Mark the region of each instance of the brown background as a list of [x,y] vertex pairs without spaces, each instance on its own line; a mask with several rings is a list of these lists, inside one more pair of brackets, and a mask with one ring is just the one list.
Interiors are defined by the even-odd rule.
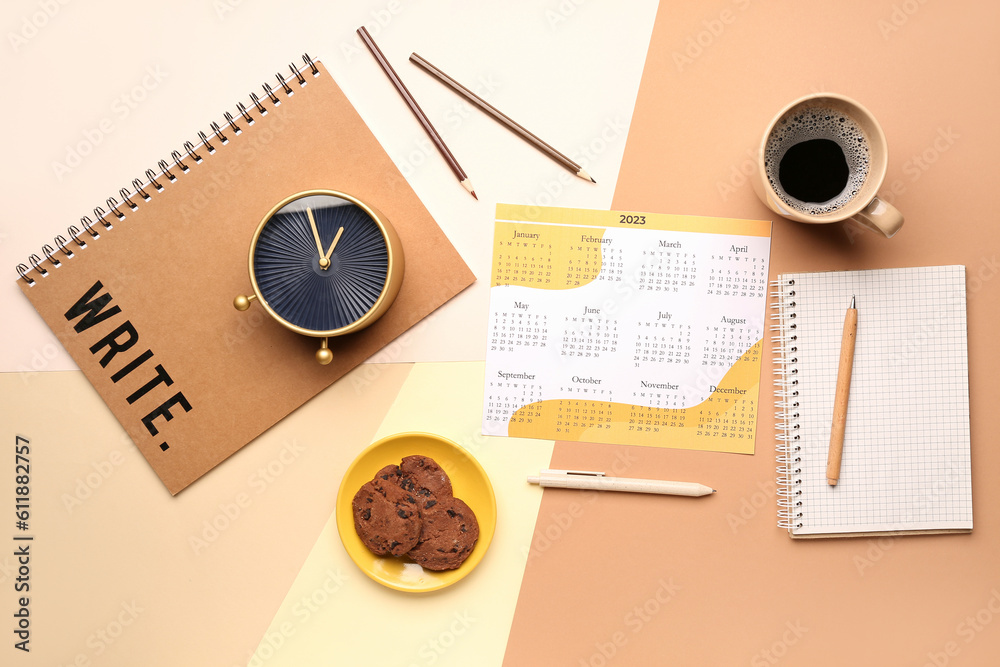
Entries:
[[[755,456],[557,442],[552,467],[608,470],[623,475],[700,481],[720,489],[713,498],[691,499],[559,491],[545,491],[504,664],[753,665],[991,665],[1000,651],[1000,456],[993,444],[991,393],[997,371],[998,239],[996,198],[1000,136],[995,119],[1000,93],[1000,9],[990,3],[891,2],[771,3],[739,0],[660,5],[613,206],[620,209],[774,220],[770,275],[788,271],[964,264],[967,268],[975,531],[970,535],[792,541],[776,524],[774,439],[769,350],[765,355]],[[889,241],[850,223],[811,228],[774,217],[755,197],[746,175],[752,171],[752,151],[770,117],[791,99],[826,89],[856,98],[877,116],[887,135],[891,157],[883,193],[907,218],[901,233]]]

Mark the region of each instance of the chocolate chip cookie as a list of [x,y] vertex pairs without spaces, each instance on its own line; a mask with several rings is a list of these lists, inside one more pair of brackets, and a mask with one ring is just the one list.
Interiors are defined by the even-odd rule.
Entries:
[[384,489],[379,489],[374,480],[363,485],[356,494],[352,502],[353,514],[356,532],[370,551],[378,555],[403,556],[417,544],[421,533],[422,523],[416,503],[409,501],[406,493],[400,486],[386,485]]
[[426,569],[435,570],[448,570],[458,568],[471,554],[479,535],[479,525],[474,513],[464,501],[453,497],[430,499],[421,506],[422,524],[418,544],[407,553],[408,557]]
[[412,455],[403,458],[399,467],[403,487],[411,491],[417,491],[426,490],[438,498],[453,496],[453,490],[450,478],[437,462],[429,457],[418,455]]

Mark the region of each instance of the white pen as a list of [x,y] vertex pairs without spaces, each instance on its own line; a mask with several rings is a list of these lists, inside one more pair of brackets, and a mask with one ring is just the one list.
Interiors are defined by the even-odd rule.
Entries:
[[604,472],[547,469],[542,471],[536,476],[528,476],[527,482],[545,487],[613,491],[692,496],[702,496],[716,493],[714,489],[699,483],[629,478],[606,477]]

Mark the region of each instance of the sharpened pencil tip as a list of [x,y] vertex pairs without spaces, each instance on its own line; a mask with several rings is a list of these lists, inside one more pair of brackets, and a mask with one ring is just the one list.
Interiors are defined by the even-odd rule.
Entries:
[[584,169],[580,169],[576,174],[580,178],[591,181],[592,183],[596,183],[596,180],[591,176]]
[[467,178],[459,182],[477,201],[478,197],[475,192],[473,186],[468,178]]

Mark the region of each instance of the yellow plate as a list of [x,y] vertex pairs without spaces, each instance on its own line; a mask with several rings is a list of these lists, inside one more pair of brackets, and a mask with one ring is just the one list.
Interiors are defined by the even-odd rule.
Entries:
[[[445,438],[427,433],[410,432],[392,435],[377,441],[362,452],[345,472],[337,497],[336,512],[338,530],[345,548],[356,565],[370,578],[388,587],[405,592],[430,592],[453,584],[468,575],[483,558],[491,542],[496,527],[496,501],[491,483],[483,468],[464,448]],[[476,515],[480,530],[480,535],[471,555],[458,569],[443,571],[428,570],[404,557],[377,556],[366,547],[355,531],[352,507],[353,497],[362,486],[373,478],[376,472],[387,465],[400,463],[401,459],[411,455],[423,455],[432,458],[444,469],[451,479],[455,496],[466,502]]]

